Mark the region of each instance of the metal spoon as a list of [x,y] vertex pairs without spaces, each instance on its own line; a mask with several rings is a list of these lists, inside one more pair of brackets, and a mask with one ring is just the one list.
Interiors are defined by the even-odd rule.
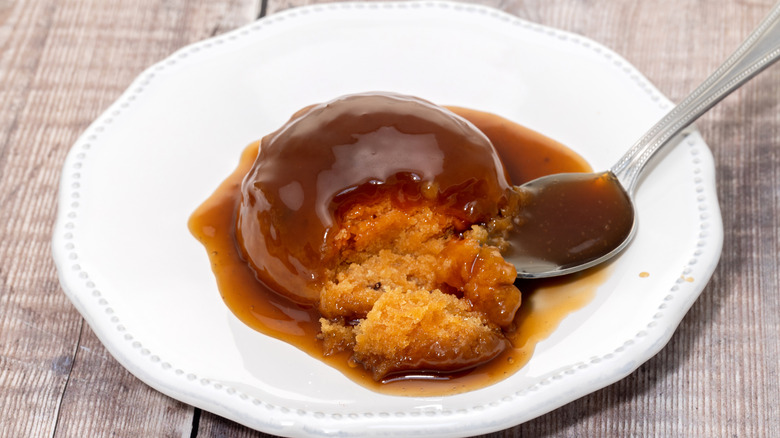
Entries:
[[637,225],[632,198],[644,167],[654,155],[669,144],[678,144],[671,141],[687,127],[725,97],[780,58],[780,3],[777,3],[756,29],[718,69],[678,105],[671,110],[642,137],[628,151],[609,171],[591,174],[560,174],[547,176],[528,182],[519,188],[525,199],[511,240],[512,248],[504,257],[516,266],[519,278],[543,278],[573,273],[593,266],[612,258],[626,247],[636,233]]

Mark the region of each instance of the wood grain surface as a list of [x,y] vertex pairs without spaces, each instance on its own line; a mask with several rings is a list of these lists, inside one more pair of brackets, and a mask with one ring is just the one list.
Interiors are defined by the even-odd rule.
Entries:
[[[172,399],[152,390],[120,366],[108,353],[62,292],[50,253],[59,177],[64,157],[76,138],[145,68],[183,46],[249,23],[258,17],[319,0],[150,0],[118,1],[86,0],[0,0],[0,437],[50,436],[67,437],[138,436],[255,437],[263,434]],[[629,377],[534,420],[489,437],[544,436],[729,436],[776,436],[780,430],[780,220],[780,67],[775,65],[703,117],[697,125],[715,154],[719,197],[726,234],[720,266],[668,345]],[[486,4],[534,22],[578,33],[608,46],[629,60],[672,100],[678,101],[732,52],[772,6],[772,1],[702,0],[480,0]]]

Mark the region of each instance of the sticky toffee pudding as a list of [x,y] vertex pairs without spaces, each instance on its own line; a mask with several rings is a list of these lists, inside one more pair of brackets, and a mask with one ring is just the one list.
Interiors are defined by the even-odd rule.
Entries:
[[[375,93],[346,96],[298,111],[283,127],[247,148],[237,169],[191,217],[190,230],[207,248],[223,300],[240,319],[257,330],[286,341],[331,364],[368,387],[388,393],[437,395],[471,390],[504,378],[526,362],[535,343],[569,312],[583,303],[600,281],[598,272],[544,282],[517,282],[515,268],[503,258],[518,210],[522,208],[523,194],[513,186],[548,173],[589,171],[588,165],[579,156],[551,140],[497,116],[463,108],[446,109],[417,98],[395,94]],[[557,290],[574,282],[553,307],[535,289]]]

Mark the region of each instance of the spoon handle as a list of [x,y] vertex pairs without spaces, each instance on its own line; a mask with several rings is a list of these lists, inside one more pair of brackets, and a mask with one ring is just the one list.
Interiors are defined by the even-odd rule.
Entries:
[[628,192],[633,193],[640,175],[650,158],[664,146],[670,143],[671,139],[737,88],[772,64],[780,58],[780,2],[773,7],[768,15],[754,31],[718,69],[678,105],[648,131],[611,169]]

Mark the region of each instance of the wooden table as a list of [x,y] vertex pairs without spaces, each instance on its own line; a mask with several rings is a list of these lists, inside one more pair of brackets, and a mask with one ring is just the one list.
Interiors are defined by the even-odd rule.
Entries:
[[[263,16],[318,0],[140,0],[128,1],[76,0],[0,0],[0,437],[43,436],[264,436],[240,425],[182,403],[154,391],[126,371],[107,352],[61,290],[50,253],[59,175],[66,152],[89,123],[117,98],[139,72],[183,46],[235,28]],[[780,66],[774,66],[711,111],[697,125],[715,154],[720,203],[726,232],[722,259],[711,281],[683,321],[669,345],[626,379],[522,425],[489,436],[775,436],[780,430],[780,221]],[[483,0],[479,1],[534,22],[578,33],[609,46],[636,66],[668,97],[678,102],[729,54],[769,10],[772,0],[645,0]]]

